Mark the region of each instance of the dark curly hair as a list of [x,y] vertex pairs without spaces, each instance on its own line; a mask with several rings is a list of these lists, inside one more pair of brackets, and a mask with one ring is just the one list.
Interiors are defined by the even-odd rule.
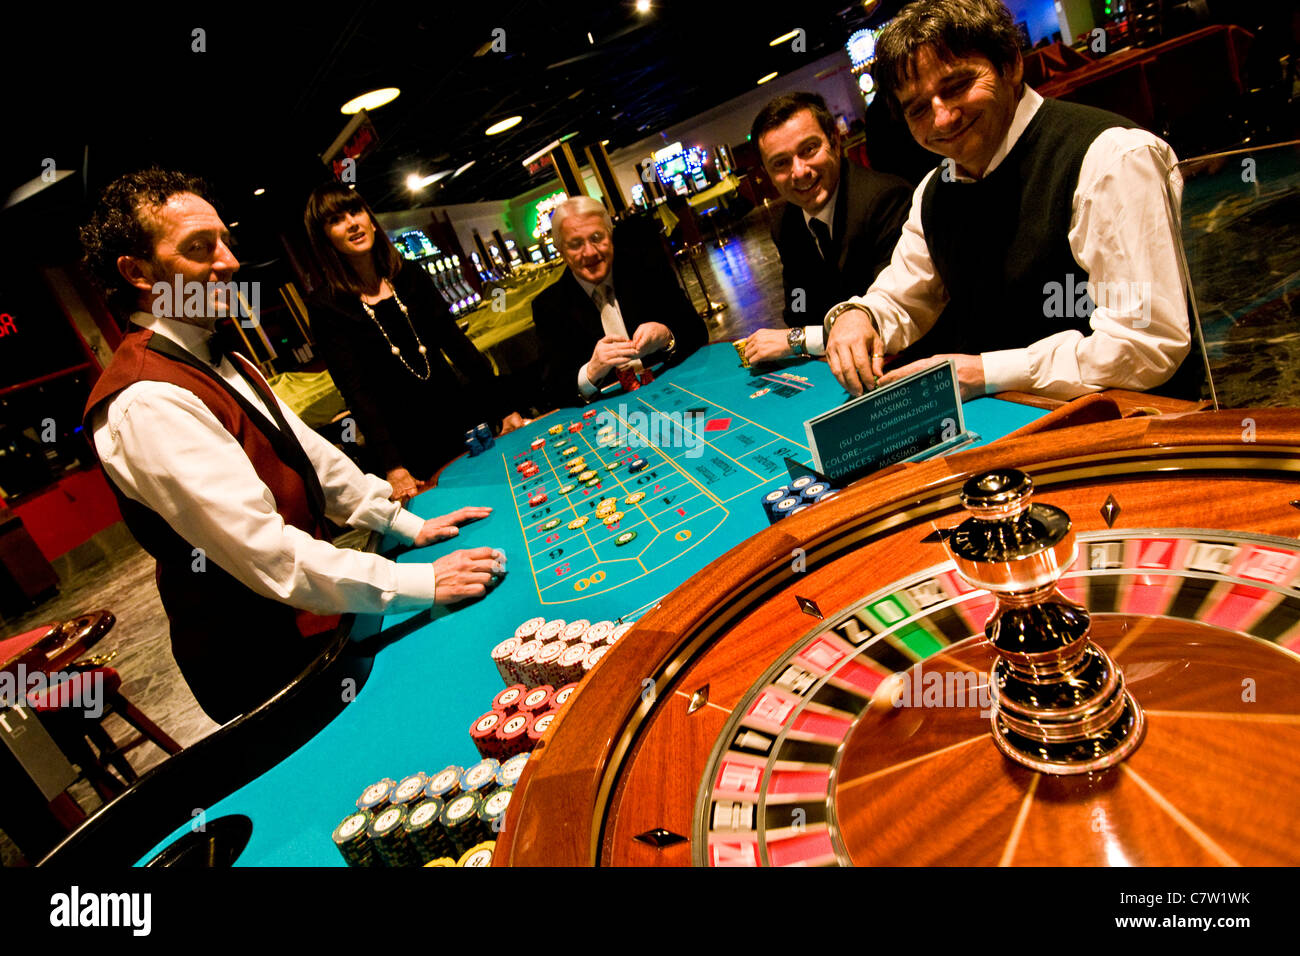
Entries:
[[151,168],[121,176],[105,188],[88,222],[80,228],[79,235],[83,251],[82,264],[87,274],[104,293],[110,309],[120,320],[135,308],[139,290],[128,284],[118,271],[117,260],[124,255],[145,259],[151,259],[155,250],[156,232],[147,213],[162,207],[173,195],[190,192],[211,203],[210,191],[202,179],[176,171]]
[[898,88],[916,76],[916,59],[922,48],[930,47],[942,63],[952,63],[955,59],[978,55],[987,58],[1000,74],[1007,75],[1020,57],[1020,34],[1008,9],[998,0],[919,0],[905,7],[880,35],[876,47],[875,77],[896,113]]

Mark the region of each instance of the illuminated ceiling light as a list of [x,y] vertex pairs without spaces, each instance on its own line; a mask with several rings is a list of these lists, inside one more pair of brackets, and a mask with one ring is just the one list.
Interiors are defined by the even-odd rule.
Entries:
[[263,195],[266,191],[264,187],[259,187],[253,191],[253,196],[259,196]]
[[757,85],[762,85],[776,78],[779,74],[778,72],[774,71],[758,79]]
[[605,146],[606,146],[610,143],[610,139],[605,139],[600,141],[600,145]]
[[590,44],[594,45],[594,40],[592,35],[591,32],[587,32],[587,37],[589,41],[589,45]]
[[454,179],[466,171],[475,164],[476,160],[471,160],[461,166],[452,173],[452,178]]
[[510,129],[522,122],[522,116],[516,115],[500,121],[492,125],[486,129],[485,135],[495,135],[501,133]]
[[799,29],[794,29],[776,38],[769,42],[769,46],[777,46],[789,40],[793,39],[799,35]]
[[228,224],[228,228],[234,228],[240,225],[239,221],[233,221]]
[[422,176],[417,173],[412,173],[407,176],[405,184],[411,191],[416,192],[450,174],[450,171],[443,171],[427,176]]
[[637,12],[644,14],[649,12],[651,8],[650,0],[636,0],[635,8]]
[[390,102],[400,95],[400,89],[390,87],[367,92],[345,103],[340,109],[341,113],[348,115],[353,115],[363,109],[372,110]]
[[522,161],[522,165],[526,168],[539,161],[554,149],[560,145],[560,140],[553,141]]

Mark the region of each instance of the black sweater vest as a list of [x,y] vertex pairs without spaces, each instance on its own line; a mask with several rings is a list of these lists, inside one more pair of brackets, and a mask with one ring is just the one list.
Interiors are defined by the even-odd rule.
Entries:
[[989,175],[972,183],[945,178],[943,166],[930,179],[922,196],[921,219],[931,256],[950,299],[934,328],[921,340],[925,355],[946,352],[973,354],[1027,346],[1057,332],[1073,329],[1089,335],[1092,303],[1084,288],[1089,276],[1075,260],[1068,241],[1073,200],[1084,155],[1098,135],[1109,128],[1134,126],[1120,115],[1046,98],[1010,152]]

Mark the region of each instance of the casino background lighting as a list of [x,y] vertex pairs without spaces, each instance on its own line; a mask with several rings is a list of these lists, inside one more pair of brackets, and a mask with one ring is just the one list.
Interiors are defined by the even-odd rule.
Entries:
[[799,29],[794,29],[770,41],[769,46],[777,46],[798,36],[799,32]]
[[522,120],[522,116],[516,115],[500,121],[488,127],[485,132],[485,135],[495,135],[508,130],[519,124]]
[[263,187],[259,187],[253,191],[253,196],[259,196],[263,195],[267,190]]
[[470,160],[455,170],[452,174],[453,179],[459,176],[475,164],[476,160]]
[[373,90],[358,96],[347,102],[340,107],[340,112],[346,115],[352,115],[364,109],[369,111],[392,101],[400,95],[400,89],[391,87]]
[[774,71],[758,79],[757,85],[762,85],[776,78],[779,74],[778,72]]
[[640,13],[644,14],[649,12],[651,8],[650,0],[636,0],[635,9]]

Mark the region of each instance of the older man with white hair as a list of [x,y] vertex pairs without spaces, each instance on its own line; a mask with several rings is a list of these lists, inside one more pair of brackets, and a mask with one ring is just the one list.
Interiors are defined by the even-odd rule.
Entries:
[[[579,196],[562,202],[552,214],[552,236],[568,267],[557,281],[538,295],[532,305],[533,317],[543,348],[543,388],[546,399],[559,406],[591,402],[611,375],[638,362],[676,364],[708,341],[708,332],[678,283],[653,221],[630,219],[615,228],[601,203],[589,196]],[[618,269],[614,268],[615,232],[620,250]]]

